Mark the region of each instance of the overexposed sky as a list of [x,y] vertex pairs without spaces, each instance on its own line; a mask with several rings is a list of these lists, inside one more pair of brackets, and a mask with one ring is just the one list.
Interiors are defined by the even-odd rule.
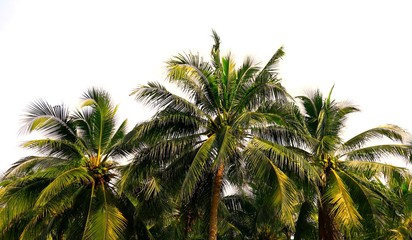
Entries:
[[2,154],[0,172],[6,170],[11,163],[28,154],[17,146],[30,136],[18,136],[21,116],[30,102],[42,97],[53,104],[66,103],[75,107],[83,92],[91,86],[102,87],[111,93],[115,102],[120,104],[120,119],[129,118],[129,127],[149,117],[149,112],[128,95],[134,87],[152,80],[163,80],[165,76],[165,61],[173,55],[185,51],[199,52],[207,59],[212,45],[211,29],[215,29],[221,37],[223,52],[232,52],[239,62],[246,56],[252,56],[258,62],[266,63],[279,46],[284,46],[286,54],[280,66],[283,83],[292,95],[299,95],[308,90],[319,88],[325,93],[335,84],[334,96],[339,100],[347,100],[361,108],[362,112],[353,115],[348,122],[347,135],[386,123],[393,123],[412,131],[412,110],[410,102],[412,75],[411,71],[412,55],[412,5],[405,1],[222,1],[215,0],[203,1],[176,0],[172,1],[97,1],[73,0],[69,1],[49,0],[0,0],[0,82],[1,86],[0,149]]

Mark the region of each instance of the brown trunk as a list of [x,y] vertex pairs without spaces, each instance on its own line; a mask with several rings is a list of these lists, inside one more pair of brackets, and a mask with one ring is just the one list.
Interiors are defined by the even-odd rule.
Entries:
[[323,174],[321,174],[322,184],[319,189],[321,195],[318,204],[318,222],[319,240],[337,240],[341,239],[340,234],[335,223],[333,218],[331,215],[331,206],[322,200],[324,196],[326,189],[325,190],[328,176],[330,172],[328,165],[325,165]]
[[325,203],[321,204],[319,203],[318,217],[319,231],[319,240],[338,240],[340,239],[340,235],[332,218],[330,215],[330,207]]
[[220,164],[217,170],[216,174],[214,178],[212,190],[212,196],[210,210],[209,232],[209,240],[216,240],[217,238],[217,234],[218,212],[218,208],[220,200],[220,194],[222,185],[224,170],[224,164]]

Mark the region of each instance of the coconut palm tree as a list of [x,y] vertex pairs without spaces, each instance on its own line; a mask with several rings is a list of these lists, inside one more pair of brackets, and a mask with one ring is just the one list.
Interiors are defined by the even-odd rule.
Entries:
[[[180,89],[181,95],[173,93],[158,82],[150,82],[144,86],[140,86],[132,92],[137,100],[158,109],[153,119],[141,124],[138,131],[140,135],[152,136],[152,140],[155,144],[151,154],[152,158],[162,161],[164,168],[168,168],[179,162],[186,161],[187,165],[179,164],[185,171],[184,177],[180,184],[180,200],[185,201],[191,198],[202,180],[209,172],[213,174],[210,200],[209,223],[208,237],[212,240],[217,239],[218,223],[218,209],[225,183],[229,180],[229,176],[241,176],[245,165],[242,161],[241,155],[246,143],[251,139],[251,127],[263,126],[267,123],[282,117],[272,113],[259,112],[258,110],[264,103],[276,101],[286,101],[288,95],[281,84],[276,71],[277,63],[284,53],[282,48],[278,49],[266,65],[262,68],[252,62],[252,58],[246,58],[242,65],[237,68],[230,54],[223,57],[220,54],[220,40],[218,35],[213,31],[214,44],[212,48],[210,62],[204,61],[199,55],[190,53],[174,56],[167,64],[169,81]],[[283,199],[284,209],[292,208],[293,196],[285,195]],[[286,192],[277,192],[281,194]]]
[[[367,130],[345,141],[342,137],[345,121],[350,113],[360,111],[355,107],[349,104],[335,101],[331,97],[333,87],[328,96],[324,98],[319,89],[307,96],[299,96],[303,107],[302,114],[295,110],[296,118],[302,120],[295,133],[295,143],[286,142],[281,139],[275,138],[269,134],[264,135],[272,141],[271,145],[260,148],[267,152],[272,150],[277,155],[293,152],[306,159],[310,165],[304,168],[311,169],[310,174],[317,173],[318,177],[309,177],[306,185],[314,186],[310,192],[310,196],[316,195],[316,202],[319,240],[349,238],[359,236],[358,230],[362,229],[374,232],[378,232],[380,228],[387,228],[385,217],[389,215],[392,203],[390,198],[385,197],[385,190],[379,180],[383,177],[388,181],[400,181],[408,174],[406,169],[393,166],[378,161],[390,157],[399,157],[405,160],[409,157],[411,148],[403,143],[408,135],[404,130],[394,125],[385,125]],[[372,144],[374,140],[378,140],[385,138],[391,142],[385,144]],[[309,207],[314,202],[314,197],[307,197],[305,206]],[[301,212],[308,220],[309,212],[305,213]],[[283,145],[282,151],[278,150]]]
[[23,131],[29,133],[36,131],[41,132],[46,138],[27,141],[22,146],[35,151],[40,155],[26,157],[16,163],[9,169],[1,180],[0,199],[0,239],[33,239],[50,237],[54,239],[121,239],[125,237],[123,233],[127,226],[126,217],[120,212],[121,206],[120,196],[115,192],[114,183],[118,177],[116,172],[117,161],[128,156],[132,148],[125,143],[126,127],[126,120],[117,127],[116,122],[116,114],[117,106],[113,105],[108,93],[99,89],[91,88],[84,93],[80,109],[72,112],[64,105],[52,106],[45,101],[40,100],[31,104],[24,118]]

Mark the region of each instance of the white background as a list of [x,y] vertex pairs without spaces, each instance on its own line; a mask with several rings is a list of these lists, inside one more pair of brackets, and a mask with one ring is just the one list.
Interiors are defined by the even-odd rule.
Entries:
[[23,141],[37,136],[19,136],[20,120],[28,104],[36,99],[43,98],[53,104],[65,103],[75,108],[84,90],[92,86],[104,88],[111,93],[115,102],[120,104],[120,119],[128,118],[130,127],[150,116],[149,110],[136,102],[129,95],[133,88],[148,81],[165,79],[165,61],[175,54],[185,51],[200,52],[207,60],[212,43],[211,29],[215,29],[221,37],[223,53],[232,52],[240,64],[244,56],[251,55],[257,62],[266,63],[279,46],[284,46],[286,53],[280,66],[283,83],[294,97],[319,87],[325,95],[335,83],[334,97],[339,100],[347,100],[361,108],[363,112],[352,115],[348,122],[345,137],[381,124],[390,123],[412,130],[411,86],[412,28],[412,8],[407,1],[222,1],[215,0],[201,1],[114,1],[0,0],[0,134],[0,172],[4,171],[15,161],[29,153],[18,147]]

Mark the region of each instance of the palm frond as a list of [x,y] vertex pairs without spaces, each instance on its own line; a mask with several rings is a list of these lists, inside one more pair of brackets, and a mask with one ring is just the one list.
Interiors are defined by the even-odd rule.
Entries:
[[89,221],[86,225],[85,231],[82,239],[111,239],[109,240],[121,239],[126,225],[126,220],[117,207],[110,203],[109,196],[104,186],[100,184],[96,190],[96,196],[93,200],[91,206],[91,210],[90,214]]
[[63,173],[54,179],[39,195],[35,205],[38,206],[42,206],[46,204],[51,198],[58,194],[68,186],[74,183],[87,184],[94,181],[91,177],[86,168],[82,167],[77,167],[79,168],[74,168],[67,171]]
[[169,81],[175,84],[192,98],[195,103],[200,105],[200,108],[209,113],[215,112],[214,106],[219,105],[219,91],[218,79],[213,76],[214,71],[212,67],[209,63],[203,61],[199,55],[189,54],[184,55],[178,55],[168,61],[168,77]]
[[278,168],[272,163],[272,169],[276,176],[275,181],[273,184],[275,190],[274,190],[272,198],[272,203],[275,208],[279,209],[279,214],[282,221],[283,222],[293,229],[294,227],[294,217],[293,219],[294,212],[294,208],[297,203],[297,198],[298,192],[297,194],[296,188],[292,181]]
[[367,130],[359,134],[358,134],[345,142],[342,147],[347,150],[351,150],[359,148],[364,146],[364,144],[370,141],[377,140],[379,140],[385,137],[388,138],[393,141],[398,141],[402,142],[405,140],[406,134],[405,130],[395,125],[383,125],[385,126],[381,126]]
[[331,213],[336,222],[341,229],[355,229],[361,227],[361,222],[362,218],[357,210],[355,205],[348,191],[348,189],[343,180],[335,170],[331,169],[331,173],[325,194],[323,195],[322,202],[331,206]]
[[370,146],[350,151],[343,156],[348,160],[355,160],[372,161],[376,161],[394,157],[401,159],[407,162],[409,157],[411,153],[411,146],[407,145],[395,144],[386,144],[384,145],[380,145]]
[[301,152],[297,152],[292,148],[288,148],[279,144],[274,143],[262,140],[255,137],[247,148],[244,153],[247,161],[251,164],[252,168],[259,173],[264,174],[267,164],[274,164],[281,169],[285,171],[289,171],[293,174],[299,176],[300,180],[306,178],[315,184],[320,182],[319,175],[317,169],[310,164],[301,154]]
[[254,111],[260,107],[260,106],[268,101],[273,101],[277,99],[282,100],[286,99],[285,94],[286,96],[286,91],[281,84],[280,80],[276,79],[269,80],[258,82],[256,81],[251,84],[242,85],[242,87],[237,95],[239,99],[235,100],[239,103],[236,106],[237,112],[241,112],[245,109]]
[[131,94],[135,95],[135,99],[145,104],[162,110],[167,108],[173,110],[177,112],[185,113],[191,116],[194,115],[202,117],[207,117],[207,115],[203,112],[195,105],[189,101],[168,91],[165,87],[158,83],[154,82],[149,82],[147,86],[141,86],[135,89]]
[[22,221],[25,215],[30,217],[36,201],[38,196],[43,189],[50,181],[45,179],[29,178],[28,177],[23,180],[16,180],[12,181],[7,185],[3,185],[0,189],[0,205],[2,206],[0,209],[0,228],[0,232],[5,231],[10,228]]
[[399,167],[388,164],[377,162],[352,161],[351,161],[347,161],[342,163],[343,168],[347,169],[349,172],[353,172],[358,174],[358,175],[366,177],[368,179],[375,177],[384,177],[391,184],[395,182],[400,183],[404,181],[409,174],[408,169],[406,168]]
[[133,150],[133,144],[129,142],[127,142],[126,134],[127,124],[127,120],[124,120],[114,133],[111,138],[110,141],[107,146],[104,150],[103,154],[105,155],[103,162],[107,161],[110,157],[127,157]]
[[59,158],[65,158],[79,161],[78,160],[82,158],[87,150],[80,145],[63,139],[62,140],[58,139],[40,139],[38,140],[30,140],[23,143],[22,147],[33,150],[45,155],[58,157]]
[[229,126],[224,126],[222,130],[222,131],[218,132],[216,137],[218,149],[217,150],[217,154],[214,161],[213,166],[218,166],[222,164],[226,165],[228,160],[231,156],[235,156],[236,151],[236,147],[240,146],[237,144],[236,139],[232,134],[232,128]]
[[16,177],[22,177],[27,175],[35,171],[40,171],[44,169],[46,169],[50,167],[61,166],[67,164],[68,159],[52,157],[33,156],[29,156],[22,159],[12,164],[12,165],[5,173],[3,180],[8,178],[12,179]]
[[387,228],[389,220],[387,217],[391,214],[387,214],[393,209],[390,209],[390,203],[383,196],[388,195],[384,192],[377,192],[377,188],[370,188],[371,185],[376,184],[376,181],[375,183],[364,178],[358,176],[349,172],[341,171],[340,175],[346,186],[348,186],[351,195],[353,199],[356,199],[357,208],[359,212],[363,218],[362,222],[363,226],[367,229],[375,231],[379,231],[379,228]]
[[[281,170],[278,166],[285,166],[281,164],[287,164],[288,167],[296,167],[290,160],[285,157],[283,161],[275,164],[273,160],[256,147],[251,147],[246,150],[245,154],[250,167],[257,179],[267,182],[272,186],[274,190],[272,198],[272,204],[278,209],[283,221],[293,227],[293,218],[292,218],[294,207],[297,203],[297,191],[292,181]],[[297,173],[303,177],[304,173],[302,169],[292,169]],[[262,141],[260,145],[264,145]],[[282,159],[280,156],[278,159]]]
[[199,149],[190,166],[182,185],[182,190],[181,195],[182,199],[188,199],[192,194],[196,184],[205,172],[206,171],[207,161],[210,160],[213,153],[213,146],[215,143],[217,136],[214,134],[207,139],[202,145]]
[[214,44],[211,50],[211,57],[212,63],[215,69],[218,70],[220,69],[220,45],[221,43],[220,38],[215,30],[212,30],[212,37],[214,41]]
[[26,133],[30,133],[33,131],[38,130],[47,136],[50,136],[59,138],[63,138],[67,140],[72,140],[72,141],[76,139],[76,134],[74,130],[72,122],[69,119],[69,111],[67,107],[63,105],[52,106],[44,100],[39,100],[32,103],[28,108],[28,113],[23,117],[23,121],[24,125],[21,129],[21,132]]

